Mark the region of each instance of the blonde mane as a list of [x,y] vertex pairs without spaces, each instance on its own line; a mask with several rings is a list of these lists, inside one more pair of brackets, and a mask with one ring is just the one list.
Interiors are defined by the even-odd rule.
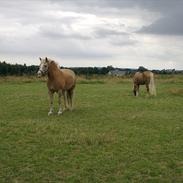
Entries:
[[51,63],[55,64],[60,70],[60,67],[58,63],[58,62],[55,61],[48,58],[49,65]]

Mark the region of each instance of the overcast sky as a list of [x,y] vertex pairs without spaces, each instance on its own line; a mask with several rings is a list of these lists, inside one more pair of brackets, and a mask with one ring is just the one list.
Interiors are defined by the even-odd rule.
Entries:
[[0,61],[6,61],[11,63],[30,64],[39,64],[39,57],[44,57],[46,56],[55,60],[62,66],[106,66],[111,65],[115,67],[135,68],[142,66],[152,69],[166,69],[170,68],[183,69],[183,0],[15,0],[0,0]]

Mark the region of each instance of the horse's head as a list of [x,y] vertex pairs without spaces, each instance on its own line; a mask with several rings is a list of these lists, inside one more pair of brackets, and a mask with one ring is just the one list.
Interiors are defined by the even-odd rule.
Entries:
[[48,72],[48,67],[49,61],[47,57],[45,59],[39,58],[40,60],[40,64],[38,72],[37,71],[38,77],[45,76]]

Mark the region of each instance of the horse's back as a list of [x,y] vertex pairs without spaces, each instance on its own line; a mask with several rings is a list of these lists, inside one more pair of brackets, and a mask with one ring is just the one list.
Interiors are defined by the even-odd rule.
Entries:
[[146,78],[150,78],[150,75],[153,73],[150,71],[144,71],[143,74]]
[[152,73],[151,71],[146,71],[142,72],[136,72],[133,78],[133,82],[137,84],[142,84],[142,85],[146,84],[150,82],[150,77]]
[[69,76],[73,76],[71,77],[75,78],[75,75],[74,71],[73,71],[70,69],[61,69],[61,71],[65,74],[63,75]]

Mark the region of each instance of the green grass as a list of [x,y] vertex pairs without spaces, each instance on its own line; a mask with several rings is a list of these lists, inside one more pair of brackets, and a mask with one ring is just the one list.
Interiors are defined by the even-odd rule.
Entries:
[[155,182],[183,182],[183,76],[171,77],[157,79],[157,97],[148,97],[145,92],[145,88],[141,87],[139,98],[132,97],[132,82],[128,79],[104,78],[84,81],[82,80],[78,81],[75,94],[75,109],[71,112],[66,112],[61,116],[57,116],[56,112],[58,111],[57,97],[55,97],[55,114],[48,117],[49,104],[46,85],[34,78],[30,79],[1,79],[0,86],[0,182],[14,183],[21,183],[28,182],[32,183],[59,182],[95,182],[117,182],[121,183],[132,182]]

